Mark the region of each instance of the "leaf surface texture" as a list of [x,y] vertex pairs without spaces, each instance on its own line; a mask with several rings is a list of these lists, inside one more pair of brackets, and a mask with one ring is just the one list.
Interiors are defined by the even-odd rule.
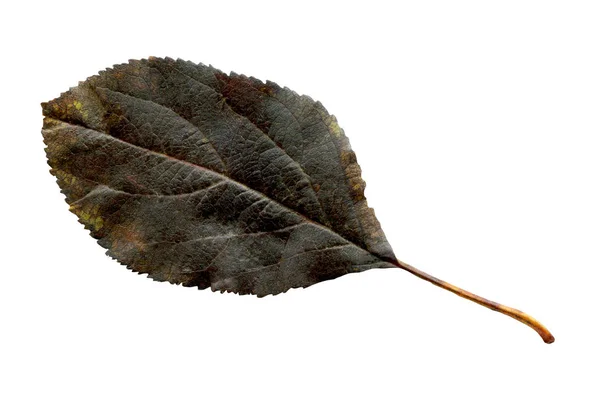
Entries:
[[318,102],[275,84],[232,73],[228,75],[212,67],[179,60],[152,58],[115,66],[86,80],[54,100],[43,104],[44,124],[43,131],[48,161],[72,211],[112,257],[136,272],[146,273],[155,280],[216,290],[263,296],[374,268],[394,267],[395,257],[373,212],[366,202],[360,168],[347,138],[334,117]]

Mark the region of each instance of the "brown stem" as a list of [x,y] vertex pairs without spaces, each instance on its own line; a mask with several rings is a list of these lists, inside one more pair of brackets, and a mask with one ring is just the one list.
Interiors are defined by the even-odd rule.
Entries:
[[483,306],[511,317],[527,325],[537,332],[547,344],[553,343],[555,339],[548,329],[535,319],[529,315],[521,311],[486,299],[455,286],[428,274],[399,260],[395,265],[426,281],[456,294],[457,295],[472,301]]

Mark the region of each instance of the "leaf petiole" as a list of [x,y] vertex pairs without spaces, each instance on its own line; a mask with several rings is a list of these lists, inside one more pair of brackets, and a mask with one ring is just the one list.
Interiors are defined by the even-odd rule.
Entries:
[[489,300],[453,285],[437,278],[399,260],[395,265],[400,268],[407,271],[412,274],[441,288],[445,289],[459,296],[472,301],[489,309],[499,312],[515,319],[527,325],[538,333],[546,344],[554,343],[555,339],[548,329],[533,317],[521,311]]

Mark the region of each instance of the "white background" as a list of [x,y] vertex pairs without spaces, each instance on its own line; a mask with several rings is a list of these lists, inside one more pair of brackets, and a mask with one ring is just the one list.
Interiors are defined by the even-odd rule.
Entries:
[[[1,73],[2,270],[0,280],[0,396],[135,396],[226,395],[263,396],[438,396],[599,396],[599,358],[600,126],[600,9],[597,1],[529,1],[299,2],[191,2],[56,1],[3,3],[0,7]],[[110,260],[69,211],[46,165],[40,131],[42,120],[40,102],[50,100],[87,77],[113,64],[152,55],[178,57],[274,81],[319,100],[336,116],[350,138],[368,184],[366,194],[400,259],[464,288],[532,314],[554,331],[556,343],[546,346],[533,331],[518,322],[450,294],[399,270],[373,270],[264,299],[194,290],[151,281]]]

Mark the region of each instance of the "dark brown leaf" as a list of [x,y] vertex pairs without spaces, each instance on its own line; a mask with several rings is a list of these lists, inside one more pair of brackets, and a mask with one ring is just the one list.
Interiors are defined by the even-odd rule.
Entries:
[[512,317],[534,328],[548,344],[555,340],[548,330],[527,314],[474,295],[397,260],[365,198],[360,168],[344,132],[320,103],[275,84],[233,74],[227,75],[212,67],[178,60],[151,58],[116,66],[92,77],[43,106],[44,122],[43,132],[49,164],[72,211],[112,257],[136,272],[146,273],[155,280],[215,290],[263,296],[370,269],[398,267],[447,290]]

